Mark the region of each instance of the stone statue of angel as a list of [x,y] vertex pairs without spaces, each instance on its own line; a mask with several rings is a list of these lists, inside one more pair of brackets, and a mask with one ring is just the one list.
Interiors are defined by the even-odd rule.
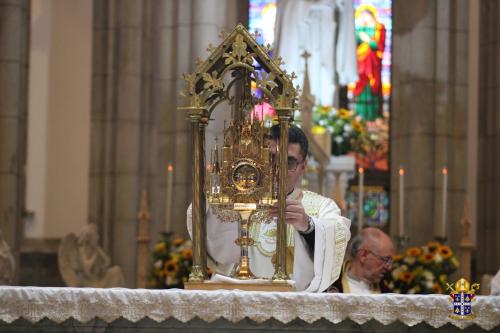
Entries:
[[87,224],[82,228],[77,236],[71,233],[63,238],[59,247],[58,256],[59,270],[67,286],[74,287],[95,287],[100,288],[119,287],[124,286],[124,277],[121,268],[117,266],[111,266],[111,262],[109,257],[99,245],[99,239],[96,224]]
[[0,285],[7,285],[12,283],[13,281],[15,269],[15,263],[14,258],[11,252],[10,248],[7,243],[3,238],[1,230],[0,231]]

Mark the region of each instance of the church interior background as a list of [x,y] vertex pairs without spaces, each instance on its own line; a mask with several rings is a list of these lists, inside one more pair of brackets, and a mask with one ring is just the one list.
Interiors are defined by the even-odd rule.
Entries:
[[[241,21],[261,38],[271,35],[274,1],[191,0],[97,1],[77,0],[0,0],[0,231],[13,256],[15,270],[8,285],[64,286],[56,257],[62,238],[71,233],[77,234],[88,223],[96,224],[100,246],[122,270],[126,287],[137,287],[139,220],[142,193],[146,193],[150,220],[147,236],[152,247],[165,230],[186,238],[186,209],[191,200],[191,131],[185,112],[176,109],[181,104],[182,73],[193,71],[196,58],[205,58],[208,43],[217,44],[220,30],[230,31]],[[334,157],[347,154],[356,161],[346,180],[344,212],[353,220],[353,235],[361,218],[364,224],[382,227],[405,248],[422,245],[440,236],[455,253],[465,248],[473,256],[461,266],[470,267],[469,278],[478,282],[486,274],[495,274],[500,267],[500,176],[500,108],[497,101],[500,91],[500,42],[500,0],[430,0],[409,1],[401,0],[354,0],[352,15],[358,30],[363,14],[357,8],[373,8],[371,19],[384,28],[385,42],[378,54],[382,71],[376,110],[360,107],[362,98],[371,98],[369,90],[358,91],[356,82],[341,83],[332,103],[324,103],[318,90],[309,91],[322,103],[314,103],[312,133]],[[341,136],[354,132],[355,144],[345,149],[338,140],[339,134],[324,138],[343,119]],[[223,124],[219,122],[207,127],[207,144],[220,134]],[[358,205],[360,192],[365,197],[361,210]],[[338,184],[326,186],[332,196]],[[305,66],[294,70],[303,78]],[[314,67],[314,52],[310,52],[310,67]],[[372,77],[365,88],[377,83]],[[364,51],[357,49],[358,62]]]

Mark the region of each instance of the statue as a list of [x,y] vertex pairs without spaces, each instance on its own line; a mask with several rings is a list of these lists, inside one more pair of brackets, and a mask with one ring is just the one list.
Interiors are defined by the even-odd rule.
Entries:
[[97,229],[95,224],[87,224],[82,228],[77,236],[71,233],[63,238],[59,247],[58,256],[59,270],[67,286],[74,287],[95,287],[99,288],[120,287],[124,286],[124,277],[121,268],[117,266],[110,267],[111,262],[109,257],[99,245]]
[[10,248],[4,239],[0,229],[0,285],[7,285],[13,282],[15,267],[15,263],[14,258],[11,252]]

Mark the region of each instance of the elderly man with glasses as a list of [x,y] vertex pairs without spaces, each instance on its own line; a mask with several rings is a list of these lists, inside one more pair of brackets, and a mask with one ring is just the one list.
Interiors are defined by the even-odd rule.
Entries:
[[368,294],[389,292],[389,290],[383,283],[384,276],[391,271],[392,267],[394,252],[394,246],[390,237],[382,231],[376,228],[370,227],[362,230],[360,234],[355,236],[352,240],[350,250],[350,259],[345,262],[343,269],[341,279],[337,280],[328,290],[330,292],[338,292],[360,294]]
[[[291,125],[289,129],[287,191],[285,219],[287,226],[287,271],[295,282],[297,290],[303,290],[311,292],[323,292],[339,277],[347,245],[350,238],[350,221],[340,215],[340,210],[333,200],[312,192],[298,188],[299,179],[305,172],[307,165],[308,143],[307,138],[301,128]],[[219,223],[232,221],[236,216],[212,208],[207,211],[207,248],[211,261],[210,266],[217,272],[228,276],[238,261],[240,253],[233,240],[237,238],[237,225],[233,223]],[[250,268],[257,277],[271,278],[274,272],[276,241],[276,225],[278,210],[274,207],[267,216],[260,217],[262,223],[252,223],[249,232],[255,243],[249,250]],[[276,155],[280,130],[278,125],[272,127],[269,143],[272,152]],[[188,227],[191,225],[188,211]]]

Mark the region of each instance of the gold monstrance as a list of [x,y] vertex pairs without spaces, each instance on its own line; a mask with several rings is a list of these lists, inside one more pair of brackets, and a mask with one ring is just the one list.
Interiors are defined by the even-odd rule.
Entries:
[[[240,212],[241,217],[240,234],[236,242],[241,248],[239,268],[234,277],[241,279],[253,279],[248,260],[248,246],[254,244],[248,233],[249,219],[254,212],[268,208],[278,200],[277,242],[275,270],[272,278],[273,282],[285,282],[288,278],[286,271],[286,238],[285,209],[287,171],[288,127],[293,118],[293,112],[296,108],[297,92],[292,83],[292,77],[280,68],[281,59],[272,60],[269,56],[269,46],[260,46],[247,30],[240,24],[229,34],[221,34],[224,39],[217,47],[209,46],[210,56],[204,61],[199,60],[195,73],[182,75],[187,84],[182,94],[188,101],[188,106],[179,108],[187,111],[193,129],[193,229],[193,268],[188,281],[193,285],[202,283],[206,278],[206,202],[219,208]],[[221,159],[217,144],[211,152],[210,164],[205,168],[205,129],[215,108],[223,101],[227,101],[234,107],[228,127],[224,129],[224,136]],[[279,159],[277,169],[273,169],[270,152],[265,142],[265,137],[268,131],[262,116],[258,118],[258,108],[255,112],[255,103],[267,102],[276,110],[280,126]],[[256,101],[250,92],[252,84],[264,94],[260,101]]]

